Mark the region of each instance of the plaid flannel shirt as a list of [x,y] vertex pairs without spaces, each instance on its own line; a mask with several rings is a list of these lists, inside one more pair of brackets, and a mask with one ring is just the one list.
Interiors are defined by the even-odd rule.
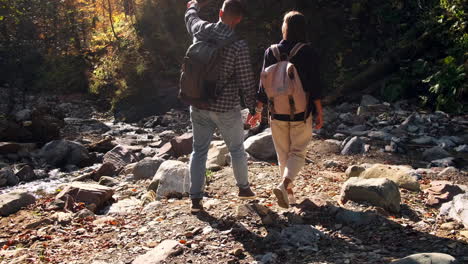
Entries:
[[[211,104],[208,110],[216,112],[227,112],[232,110],[241,106],[241,94],[244,99],[244,103],[251,113],[255,111],[256,99],[255,100],[256,84],[251,64],[250,56],[246,40],[239,40],[222,49],[223,62],[220,66],[217,88],[221,93],[214,103]],[[223,40],[229,38],[235,32],[228,26],[220,21],[217,23],[210,23],[199,18],[198,13],[199,9],[198,4],[195,3],[190,5],[185,15],[185,22],[188,31],[193,38],[193,42],[201,40],[212,39]]]

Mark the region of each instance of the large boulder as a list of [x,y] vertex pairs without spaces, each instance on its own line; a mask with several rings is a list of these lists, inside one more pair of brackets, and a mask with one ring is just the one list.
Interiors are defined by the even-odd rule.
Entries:
[[99,209],[109,201],[114,193],[113,189],[108,187],[96,184],[92,184],[77,182],[72,182],[64,186],[61,192],[57,195],[56,199],[65,201],[71,198],[73,202],[81,202],[93,209]]
[[191,133],[186,133],[182,135],[174,138],[171,141],[172,148],[176,157],[187,155],[191,153],[193,148],[193,134]]
[[254,136],[248,138],[244,143],[245,150],[252,156],[257,159],[266,161],[271,160],[276,160],[276,152],[273,141],[271,130],[267,130]]
[[341,152],[342,155],[348,155],[361,154],[365,152],[365,144],[363,140],[362,140],[358,137],[353,137],[345,144]]
[[190,183],[189,174],[189,170],[188,165],[182,162],[178,161],[169,160],[162,163],[152,181],[148,189],[155,191],[158,197],[165,197],[170,196],[174,194],[181,194],[189,192]]
[[152,179],[161,165],[164,161],[163,159],[159,158],[155,157],[157,158],[146,158],[138,162],[135,166],[133,170],[134,179],[137,180]]
[[131,151],[124,147],[120,145],[118,145],[104,155],[103,160],[103,164],[107,164],[108,167],[113,169],[106,170],[106,174],[107,173],[111,175],[101,175],[100,173],[100,176],[111,176],[115,174],[118,174],[122,168],[129,164],[137,162],[137,158],[136,157]]
[[0,215],[3,216],[7,216],[13,214],[17,212],[22,208],[34,203],[36,199],[33,195],[27,192],[23,191],[18,191],[0,195]]
[[459,263],[455,258],[447,254],[439,253],[421,253],[419,254],[415,254],[411,255],[399,260],[391,262],[393,264],[454,264]]
[[9,167],[5,167],[1,169],[0,170],[0,187],[9,186],[13,186],[19,183],[20,180],[18,178],[15,174],[13,170]]
[[463,193],[465,194],[460,194],[454,197],[452,201],[443,204],[440,209],[440,213],[439,215],[448,217],[457,221],[463,223],[464,227],[468,229],[468,193]]
[[386,178],[396,183],[399,187],[410,190],[415,191],[420,191],[420,185],[417,179],[414,175],[414,171],[411,167],[407,166],[388,165],[382,164],[375,164],[373,166],[358,173],[357,172],[349,175],[352,176],[366,179],[379,178]]
[[422,157],[425,161],[432,161],[442,159],[449,157],[450,157],[450,154],[442,148],[438,146],[431,148],[423,152]]
[[216,170],[227,165],[227,156],[229,152],[229,151],[224,141],[213,141],[210,148],[208,152],[207,163],[207,169],[214,170]]
[[46,159],[47,163],[57,167],[64,167],[67,165],[74,165],[82,167],[88,165],[89,165],[90,158],[88,150],[82,145],[76,142],[65,140],[56,140],[46,144],[41,150],[41,155]]
[[396,213],[400,212],[400,207],[401,199],[398,187],[394,182],[385,178],[371,179],[363,179],[354,177],[347,180],[342,187],[340,199],[344,204],[349,200],[357,202],[367,202],[373,205],[381,207],[391,212]]

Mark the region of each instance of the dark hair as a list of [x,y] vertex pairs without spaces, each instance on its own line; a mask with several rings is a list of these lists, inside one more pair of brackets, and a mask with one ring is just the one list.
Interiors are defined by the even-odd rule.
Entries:
[[291,11],[287,13],[286,13],[284,17],[283,22],[285,27],[283,33],[283,37],[288,40],[298,42],[306,42],[306,20],[305,16],[301,13],[297,11]]
[[225,0],[223,5],[222,9],[226,14],[234,16],[243,16],[245,12],[244,6],[240,0]]

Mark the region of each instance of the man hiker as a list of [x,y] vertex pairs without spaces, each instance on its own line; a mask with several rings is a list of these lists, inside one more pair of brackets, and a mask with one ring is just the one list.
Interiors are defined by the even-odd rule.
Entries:
[[255,198],[255,194],[250,188],[248,177],[247,158],[243,144],[244,140],[240,93],[242,93],[246,105],[249,109],[251,115],[258,115],[255,110],[255,98],[256,86],[248,48],[246,41],[235,39],[234,28],[242,21],[244,10],[240,0],[225,0],[219,14],[219,23],[210,23],[199,18],[198,13],[202,4],[195,0],[189,2],[185,17],[186,26],[188,31],[193,38],[193,43],[204,41],[216,43],[224,43],[228,40],[233,39],[230,43],[224,46],[221,51],[221,62],[219,66],[219,72],[216,83],[216,97],[208,106],[198,107],[192,104],[190,108],[190,112],[193,131],[193,150],[190,161],[190,197],[192,201],[191,213],[195,213],[203,210],[202,200],[204,192],[207,155],[215,128],[217,128],[221,134],[230,152],[235,179],[239,188],[238,197],[242,199],[250,199]]

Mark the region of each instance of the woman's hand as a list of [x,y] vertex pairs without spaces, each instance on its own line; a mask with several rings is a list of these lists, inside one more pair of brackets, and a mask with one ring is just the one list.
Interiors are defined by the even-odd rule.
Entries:
[[323,114],[324,113],[321,112],[317,113],[317,114],[315,118],[315,127],[313,128],[317,129],[317,130],[322,128],[323,126]]
[[318,100],[314,100],[314,102],[315,108],[317,113],[315,117],[315,125],[314,129],[321,129],[323,126],[323,111],[321,101],[320,99],[316,99]]
[[246,124],[250,125],[250,127],[254,127],[256,126],[259,121],[260,123],[261,117],[261,113],[258,113],[258,111],[255,115],[251,115],[249,112],[246,122]]

